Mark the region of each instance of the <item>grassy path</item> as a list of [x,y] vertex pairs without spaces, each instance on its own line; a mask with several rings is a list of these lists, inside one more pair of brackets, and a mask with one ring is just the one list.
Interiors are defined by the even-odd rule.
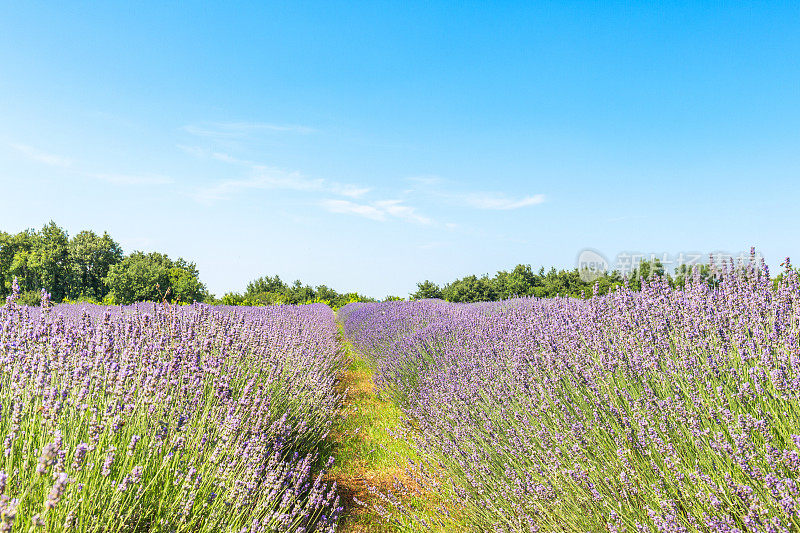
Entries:
[[[429,517],[433,515],[434,500],[422,490],[407,470],[408,459],[416,457],[407,439],[391,436],[399,432],[402,413],[394,403],[379,399],[375,392],[372,367],[342,338],[342,343],[350,363],[340,377],[339,388],[345,395],[343,411],[339,426],[330,435],[336,462],[329,475],[338,485],[345,511],[338,530],[344,533],[376,533],[410,531],[446,531],[447,529],[422,526],[411,518],[412,514]],[[385,494],[390,493],[398,497],[410,512],[402,512],[374,490]]]

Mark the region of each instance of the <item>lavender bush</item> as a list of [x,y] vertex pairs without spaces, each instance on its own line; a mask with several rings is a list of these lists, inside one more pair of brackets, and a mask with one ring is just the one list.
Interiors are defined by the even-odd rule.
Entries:
[[519,299],[487,304],[449,304],[439,301],[352,304],[339,313],[350,341],[378,364],[377,380],[383,394],[390,394],[404,406],[422,454],[445,470],[457,498],[452,507],[464,511],[475,531],[548,531],[779,532],[800,531],[800,287],[796,273],[788,269],[775,288],[764,264],[722,267],[719,284],[713,288],[696,277],[683,289],[671,289],[659,278],[646,283],[641,293],[622,288],[610,295],[588,299]]
[[340,510],[335,487],[323,482],[327,466],[319,448],[341,403],[334,389],[335,375],[342,363],[335,341],[336,328],[331,310],[323,305],[238,308],[141,304],[122,308],[82,305],[48,307],[45,293],[42,309],[17,306],[14,292],[0,314],[0,531],[150,531],[177,532],[334,531]]

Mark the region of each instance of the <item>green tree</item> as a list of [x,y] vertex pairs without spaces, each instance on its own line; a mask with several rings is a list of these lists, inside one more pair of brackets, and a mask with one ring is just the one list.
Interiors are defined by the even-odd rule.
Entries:
[[707,264],[688,265],[684,263],[675,269],[675,274],[673,282],[674,286],[680,287],[684,287],[688,281],[696,275],[699,280],[706,283],[713,288],[719,281],[714,279],[710,266]]
[[325,285],[321,285],[316,287],[315,291],[315,295],[316,299],[332,302],[338,299],[341,295],[335,290],[330,288]]
[[470,275],[443,286],[442,293],[444,299],[451,302],[467,302],[490,301],[497,300],[498,296],[494,289],[493,284],[488,275],[484,275],[479,278],[474,275]]
[[206,287],[199,279],[199,275],[195,268],[187,268],[179,266],[174,266],[168,270],[170,294],[171,301],[179,301],[185,303],[189,303],[197,301],[203,301],[207,295]]
[[244,295],[252,297],[265,293],[282,294],[288,289],[288,285],[279,278],[278,274],[272,277],[266,276],[255,279],[248,284]]
[[40,289],[44,288],[51,294],[53,301],[61,301],[67,294],[69,283],[69,272],[68,239],[66,232],[51,221],[38,232],[29,229],[14,235],[4,233],[0,234],[0,289],[5,296],[10,292],[13,279],[17,277],[23,296],[21,302],[34,303],[39,300]]
[[666,277],[668,282],[672,283],[672,277],[666,272],[662,262],[658,259],[651,260],[642,260],[633,270],[629,278],[629,287],[634,290],[641,290],[643,282],[649,280],[654,277]]
[[8,294],[8,290],[5,284],[9,273],[10,264],[13,259],[13,248],[10,244],[12,240],[13,236],[0,230],[0,297],[4,297]]
[[296,279],[290,286],[283,282],[278,275],[273,276],[264,276],[250,282],[244,294],[234,293],[228,293],[215,302],[224,305],[240,305],[251,306],[281,304],[290,304],[295,305],[321,302],[330,305],[333,309],[337,309],[348,303],[359,301],[365,302],[375,300],[353,292],[343,294],[325,285],[321,285],[314,288]]
[[617,270],[607,273],[596,280],[598,287],[598,294],[607,294],[624,283],[621,275]]
[[10,294],[13,280],[16,276],[22,292],[38,289],[38,279],[31,267],[30,260],[37,237],[36,232],[32,230],[26,230],[14,235],[6,233],[0,234],[0,275],[1,279],[0,288],[3,296]]
[[305,285],[299,280],[295,280],[291,286],[284,290],[284,294],[285,302],[289,304],[301,304],[310,302],[316,300],[316,294],[313,288],[307,285]]
[[105,283],[115,302],[122,304],[128,304],[140,301],[158,301],[165,297],[170,301],[187,303],[204,300],[207,295],[206,288],[199,280],[199,273],[194,264],[181,259],[172,261],[167,255],[155,252],[146,254],[138,250],[111,267],[105,279]]
[[532,270],[530,265],[518,264],[511,272],[499,271],[492,281],[494,294],[501,299],[506,299],[514,297],[529,296],[534,294],[534,288],[538,285],[539,281],[537,276]]
[[69,240],[67,233],[51,220],[39,233],[31,260],[31,267],[38,275],[39,286],[34,289],[43,288],[49,292],[53,301],[58,302],[62,301],[67,295],[69,288],[70,271],[68,246]]
[[69,241],[69,259],[71,275],[69,291],[69,298],[74,299],[85,297],[101,301],[108,293],[108,289],[103,280],[108,275],[110,268],[122,260],[123,254],[121,247],[106,233],[101,237],[91,231],[81,231]]
[[411,294],[410,297],[413,300],[427,299],[436,298],[440,299],[443,297],[441,288],[435,283],[426,279],[424,282],[417,283],[417,291]]

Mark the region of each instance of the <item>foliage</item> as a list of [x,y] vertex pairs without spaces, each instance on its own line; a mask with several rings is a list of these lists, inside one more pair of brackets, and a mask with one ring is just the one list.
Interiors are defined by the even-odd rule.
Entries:
[[42,288],[49,293],[53,301],[81,301],[125,304],[137,301],[159,301],[166,296],[168,300],[186,302],[201,301],[208,296],[195,265],[182,259],[174,261],[164,254],[135,252],[125,258],[119,244],[106,233],[100,236],[91,231],[82,231],[70,239],[64,230],[51,221],[39,231],[29,229],[14,235],[0,231],[0,296],[6,296],[11,292],[13,280],[17,280],[20,290],[19,302],[26,305],[38,305]]
[[[632,290],[641,290],[643,280],[650,280],[654,278],[664,278],[671,287],[683,287],[690,270],[687,265],[681,265],[673,276],[666,272],[661,262],[656,258],[653,262],[646,260],[639,263],[628,276],[622,276],[618,271],[605,272],[590,281],[581,277],[579,270],[557,270],[553,268],[546,272],[543,266],[538,272],[533,272],[530,265],[517,265],[512,271],[498,271],[494,277],[469,275],[446,284],[442,287],[428,280],[417,284],[418,290],[409,296],[414,300],[436,298],[451,302],[477,302],[505,300],[511,298],[529,296],[543,298],[562,296],[588,298],[595,294],[604,295],[621,286],[626,285]],[[712,271],[713,265],[699,265],[699,276],[702,281],[714,286],[716,281]]]
[[189,303],[203,300],[207,294],[205,287],[199,280],[199,274],[195,265],[180,258],[174,261],[164,254],[154,252],[146,254],[138,250],[111,267],[105,281],[115,302],[119,304],[127,304],[143,301],[158,301],[165,299],[171,302],[180,302]]
[[110,291],[104,281],[111,268],[122,260],[123,256],[122,248],[106,232],[100,237],[92,231],[81,231],[71,239],[68,246],[71,280],[68,294],[70,299],[76,300],[81,298],[95,301],[103,299]]
[[441,288],[436,283],[426,280],[417,284],[417,291],[410,296],[413,300],[424,299],[441,299],[443,296]]
[[38,274],[38,286],[34,289],[47,288],[53,299],[60,301],[67,293],[70,280],[68,238],[66,232],[51,221],[41,229],[38,240],[29,261],[29,268]]
[[69,292],[70,278],[68,239],[67,233],[51,221],[39,231],[27,230],[14,235],[0,232],[0,294],[5,295],[10,294],[13,279],[17,278],[21,290],[25,293],[32,291],[38,292],[43,287],[59,302]]
[[286,289],[287,285],[282,281],[278,275],[271,277],[267,276],[261,277],[248,283],[245,294],[249,296],[266,293],[280,293]]
[[349,303],[375,301],[375,300],[354,292],[348,293],[340,293],[324,285],[314,288],[297,280],[290,285],[281,280],[279,275],[271,276],[265,276],[252,281],[248,284],[247,289],[243,294],[230,292],[226,294],[214,303],[229,305],[258,306],[281,304],[290,304],[294,305],[316,303],[324,303],[334,309],[338,309]]

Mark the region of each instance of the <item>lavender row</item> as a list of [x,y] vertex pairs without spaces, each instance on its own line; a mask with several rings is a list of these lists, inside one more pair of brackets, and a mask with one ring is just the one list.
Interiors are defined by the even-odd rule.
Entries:
[[336,328],[331,310],[325,305],[234,308],[142,304],[125,307],[58,305],[32,308],[16,305],[13,294],[0,312],[0,531],[148,531],[181,532],[334,531],[341,510],[335,486],[324,481],[330,462],[321,447],[342,400],[334,389],[335,376],[342,363],[335,339]]
[[610,295],[588,299],[519,299],[487,304],[447,304],[438,300],[351,305],[340,312],[348,339],[378,365],[377,381],[382,393],[392,395],[405,409],[423,455],[443,468],[458,498],[452,508],[462,510],[476,531],[660,531],[779,532],[800,530],[800,295],[797,273],[789,269],[775,285],[762,264],[742,267],[724,266],[719,284],[713,288],[697,277],[683,289],[672,289],[656,278],[637,293],[623,287]]

